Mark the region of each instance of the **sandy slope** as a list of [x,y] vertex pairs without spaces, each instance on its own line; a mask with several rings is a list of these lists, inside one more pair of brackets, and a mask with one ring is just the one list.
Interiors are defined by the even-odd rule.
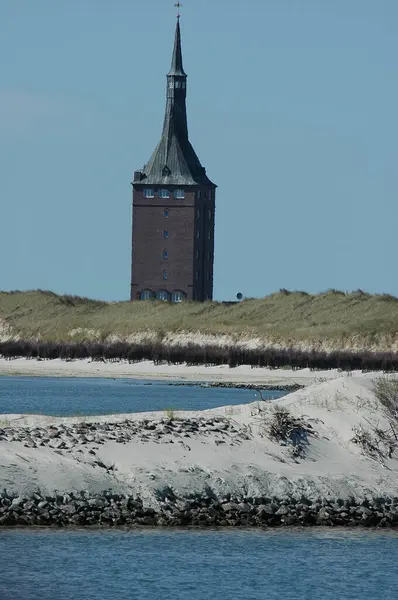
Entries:
[[[188,436],[174,431],[158,439],[151,439],[151,432],[135,434],[125,443],[107,439],[102,443],[91,441],[82,445],[78,441],[68,450],[48,447],[26,447],[23,441],[11,441],[8,432],[12,431],[15,439],[25,426],[31,431],[36,427],[47,428],[52,424],[68,427],[84,419],[13,415],[2,415],[0,423],[4,436],[0,443],[0,486],[16,492],[89,490],[95,492],[107,489],[137,493],[149,503],[156,504],[156,494],[169,486],[180,497],[210,489],[218,498],[230,493],[245,496],[284,496],[290,494],[311,498],[328,497],[398,496],[398,457],[386,458],[381,461],[364,456],[358,446],[352,442],[353,428],[361,424],[370,430],[372,424],[388,430],[389,422],[373,394],[371,379],[363,376],[353,377],[343,376],[330,381],[314,384],[279,400],[276,405],[288,407],[293,414],[303,417],[314,428],[304,458],[293,459],[287,446],[282,446],[262,435],[263,427],[273,409],[271,402],[220,408],[199,413],[177,413],[175,417],[196,421],[210,418],[210,425],[201,425],[201,430]],[[164,413],[154,413],[87,418],[85,422],[114,423],[127,419],[140,422],[145,419],[163,428]],[[213,420],[221,416],[232,430],[226,432]],[[98,460],[112,470],[98,466]]]

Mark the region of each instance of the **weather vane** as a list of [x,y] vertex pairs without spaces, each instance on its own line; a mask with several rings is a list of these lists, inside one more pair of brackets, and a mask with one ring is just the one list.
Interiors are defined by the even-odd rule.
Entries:
[[180,8],[184,5],[178,1],[174,6],[177,8],[177,19],[180,19]]

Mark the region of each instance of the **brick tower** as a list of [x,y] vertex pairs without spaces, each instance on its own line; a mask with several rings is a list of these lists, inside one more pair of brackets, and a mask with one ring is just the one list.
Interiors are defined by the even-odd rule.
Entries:
[[188,138],[187,114],[186,110],[187,76],[183,67],[179,16],[177,22],[171,68],[167,76],[167,92],[165,116],[161,138],[148,163],[139,171],[134,172],[133,187],[133,214],[131,300],[155,299],[174,302],[188,300],[205,301],[213,298],[213,283],[215,196],[216,185],[210,181]]

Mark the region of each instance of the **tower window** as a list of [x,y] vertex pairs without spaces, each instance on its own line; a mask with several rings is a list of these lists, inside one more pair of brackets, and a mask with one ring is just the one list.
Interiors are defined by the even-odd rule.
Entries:
[[169,235],[168,230],[164,230],[163,233],[163,237],[166,239],[168,239]]
[[156,292],[156,299],[162,301],[169,301],[169,293],[165,290],[158,290],[160,291]]
[[174,88],[174,82],[175,81],[171,80],[169,82],[169,88],[172,89]]
[[163,280],[167,280],[168,278],[168,274],[167,270],[163,270]]
[[200,230],[198,229],[196,233],[196,236],[198,240],[200,237]]
[[200,258],[200,251],[198,248],[196,251],[196,260],[199,260]]
[[175,86],[178,90],[179,89],[181,88],[181,81],[176,81]]
[[178,199],[184,199],[185,197],[185,193],[183,189],[176,189],[175,192],[175,198]]
[[197,212],[197,219],[201,218],[200,217],[200,210],[198,207]]
[[208,219],[211,220],[212,218],[212,210],[209,209],[208,212]]
[[169,198],[170,196],[169,190],[164,188],[160,188],[158,193],[160,198]]
[[208,236],[207,236],[210,241],[211,237],[211,232],[209,229],[208,234]]
[[211,275],[210,272],[207,272],[206,277],[208,281],[209,281],[211,277],[209,276]]
[[207,260],[211,260],[212,256],[212,253],[209,251],[207,254]]
[[201,192],[200,188],[197,192],[197,199],[200,200],[201,196]]
[[212,200],[212,190],[209,190],[208,192],[208,196],[209,200]]
[[166,260],[168,259],[168,252],[165,248],[165,250],[163,250],[163,259]]
[[198,280],[199,278],[199,271],[196,271],[195,275],[195,279]]
[[169,214],[169,209],[165,208],[167,209],[164,209],[164,217],[167,218],[168,218]]
[[154,190],[149,188],[144,188],[144,197],[147,198],[154,198]]
[[182,88],[185,89],[186,85],[186,84],[183,80],[182,84]]
[[183,292],[179,291],[176,291],[172,293],[171,298],[172,302],[177,303],[181,303],[185,299],[185,295]]
[[148,290],[143,290],[140,294],[140,300],[147,300],[152,298],[153,296],[152,291]]

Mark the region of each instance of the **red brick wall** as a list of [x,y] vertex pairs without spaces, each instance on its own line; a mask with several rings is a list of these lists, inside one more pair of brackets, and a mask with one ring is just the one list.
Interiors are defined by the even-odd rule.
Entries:
[[[157,191],[154,198],[144,198],[142,186],[133,186],[133,223],[131,300],[136,299],[136,293],[148,288],[154,292],[161,290],[173,291],[180,290],[184,292],[188,300],[204,300],[212,297],[213,281],[214,229],[214,199],[208,200],[209,189],[202,188],[200,200],[195,189],[191,191],[185,190],[185,199],[175,199],[173,195],[168,199],[159,198]],[[168,278],[163,280],[163,270],[167,270]],[[162,257],[165,249],[168,253],[167,261]],[[168,231],[168,240],[163,237],[164,229]],[[164,216],[164,209],[168,209],[168,217]],[[199,259],[195,258],[198,249],[200,253]],[[213,212],[209,220],[208,209]],[[208,231],[212,233],[209,241]],[[201,235],[197,239],[198,229]],[[196,271],[200,276],[196,280]],[[209,272],[211,279],[206,279]]]

